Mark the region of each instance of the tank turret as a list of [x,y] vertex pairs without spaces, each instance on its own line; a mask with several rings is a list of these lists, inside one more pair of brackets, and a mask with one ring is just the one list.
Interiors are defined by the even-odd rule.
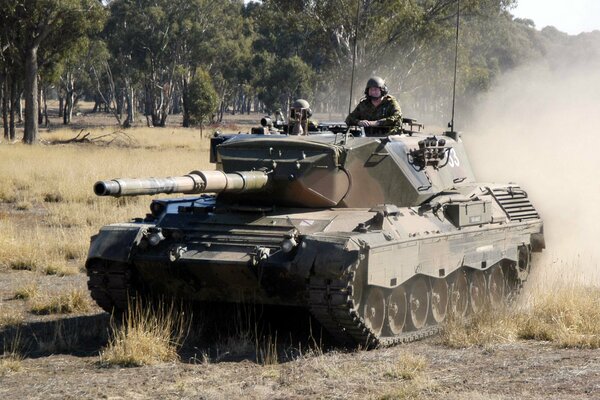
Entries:
[[[191,301],[263,304],[306,308],[338,344],[353,346],[386,345],[413,340],[435,333],[452,312],[460,317],[498,306],[517,291],[530,273],[531,253],[544,249],[543,223],[525,191],[516,184],[477,183],[460,137],[455,133],[434,135],[410,130],[409,134],[357,138],[345,132],[304,135],[235,135],[215,146],[212,155],[216,171],[194,171],[186,175],[168,178],[120,179],[96,182],[94,192],[101,197],[168,193],[197,195],[153,200],[150,214],[130,222],[105,226],[92,239],[86,264],[92,298],[106,311],[126,311],[128,298],[141,291],[145,295],[173,296]],[[306,105],[298,103],[300,121],[306,120]]]

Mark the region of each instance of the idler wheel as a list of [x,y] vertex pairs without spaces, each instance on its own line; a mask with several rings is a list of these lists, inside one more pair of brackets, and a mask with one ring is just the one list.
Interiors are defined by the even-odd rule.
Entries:
[[354,273],[354,277],[352,281],[352,293],[351,298],[354,305],[354,309],[358,311],[361,310],[361,305],[364,299],[363,298],[366,285],[367,287],[366,276],[366,269],[363,265],[359,265]]
[[460,317],[465,317],[468,309],[469,291],[469,286],[467,276],[464,270],[458,270],[455,275],[451,286],[450,295],[451,310],[454,315]]
[[393,335],[398,335],[403,331],[405,326],[408,307],[406,291],[402,285],[394,289],[393,289],[388,299],[387,318],[390,330]]
[[505,299],[505,284],[504,275],[501,267],[498,265],[491,269],[488,275],[488,290],[490,303],[492,308],[496,308],[500,307],[503,303]]
[[523,272],[529,273],[530,266],[531,262],[531,252],[530,252],[528,247],[526,246],[519,246],[518,251],[518,266],[520,271],[525,271]]
[[445,279],[437,279],[433,278],[435,279],[431,279],[431,317],[435,323],[440,323],[444,321],[446,317],[448,308],[449,298],[449,294],[448,285]]
[[413,280],[410,290],[408,301],[409,314],[411,326],[415,329],[420,329],[424,327],[429,313],[430,303],[430,295],[427,281],[422,275]]
[[485,276],[483,271],[477,270],[472,272],[470,276],[469,289],[469,295],[471,307],[473,313],[477,313],[483,310],[486,302],[487,292],[486,288],[487,288]]
[[368,288],[368,290],[363,310],[363,318],[367,327],[377,336],[381,334],[385,318],[385,298],[381,288],[375,287]]

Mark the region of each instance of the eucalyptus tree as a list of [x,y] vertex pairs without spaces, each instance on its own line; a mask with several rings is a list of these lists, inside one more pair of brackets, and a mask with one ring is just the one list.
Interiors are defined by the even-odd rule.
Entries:
[[[318,104],[329,102],[340,103],[339,98],[346,98],[342,103],[348,104],[348,96],[353,59],[357,62],[355,82],[364,82],[369,75],[376,74],[386,77],[391,90],[407,99],[415,99],[431,91],[437,92],[451,84],[456,14],[458,0],[424,0],[402,1],[370,0],[336,0],[306,1],[265,0],[257,12],[264,23],[257,29],[262,36],[256,43],[260,49],[271,52],[282,58],[299,55],[316,73],[315,91],[326,90],[326,96],[318,96]],[[486,31],[479,32],[490,36],[499,20],[515,2],[514,0],[461,0],[462,18],[491,20]],[[470,62],[469,57],[461,57],[466,64]],[[355,90],[359,96],[362,90]]]
[[111,14],[107,27],[107,40],[114,59],[125,64],[119,69],[122,76],[135,77],[143,88],[144,112],[149,126],[164,126],[171,110],[173,94],[178,86],[185,91],[198,66],[210,66],[214,58],[214,51],[211,47],[217,47],[216,32],[225,37],[235,26],[227,26],[227,11],[232,10],[239,15],[243,6],[243,1],[181,0],[114,0],[110,5]]
[[10,44],[19,50],[14,54],[24,66],[25,127],[23,141],[28,144],[36,143],[38,132],[38,72],[40,51],[44,51],[46,59],[58,58],[71,50],[73,45],[93,31],[99,29],[102,23],[104,11],[102,3],[97,0],[15,0],[11,5],[9,29],[14,30],[14,43]]

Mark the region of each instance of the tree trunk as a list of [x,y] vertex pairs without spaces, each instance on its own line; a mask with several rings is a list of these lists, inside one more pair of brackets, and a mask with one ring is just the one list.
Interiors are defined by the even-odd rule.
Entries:
[[11,141],[15,140],[16,133],[15,128],[15,110],[17,99],[17,87],[16,80],[13,75],[11,82],[10,94],[9,98],[10,100],[9,119],[9,138]]
[[42,102],[42,87],[41,83],[38,87],[38,100],[37,98],[38,106],[38,126],[43,124],[43,118],[42,109],[43,111]]
[[72,117],[74,105],[74,98],[75,94],[74,87],[74,78],[72,72],[67,72],[65,80],[66,88],[65,87],[66,93],[66,99],[64,112],[63,117],[63,124],[66,125],[70,124]]
[[24,118],[23,117],[23,105],[22,98],[23,94],[20,89],[21,88],[17,87],[19,89],[16,91],[15,104],[16,110],[16,114],[18,118],[18,123],[23,123]]
[[126,82],[126,99],[127,111],[126,126],[133,126],[135,119],[135,110],[134,89]]
[[2,110],[3,128],[4,138],[8,140],[9,138],[8,114],[8,104],[9,88],[9,84],[8,73],[3,77],[2,88],[3,86],[2,95]]
[[59,107],[58,111],[59,117],[62,117],[64,112],[64,97],[59,95],[58,99],[59,101]]
[[182,91],[183,113],[183,127],[190,127],[191,124],[189,110],[189,102],[188,83],[188,79],[184,77],[182,84]]
[[37,141],[38,133],[38,103],[37,99],[38,91],[38,71],[37,56],[38,46],[34,46],[27,50],[25,65],[25,124],[23,141],[27,144],[32,144]]
[[146,83],[145,88],[145,94],[144,113],[148,127],[152,127],[154,126],[153,122],[153,101],[151,92],[151,88],[150,88],[148,83]]
[[[119,120],[120,118],[122,120],[124,104],[124,95],[122,92],[121,95],[115,95],[116,108],[116,112],[119,116]],[[121,92],[121,90],[117,90],[120,92]]]
[[44,126],[48,128],[49,124],[48,110],[47,103],[47,87],[44,87],[42,92],[43,98],[43,106]]

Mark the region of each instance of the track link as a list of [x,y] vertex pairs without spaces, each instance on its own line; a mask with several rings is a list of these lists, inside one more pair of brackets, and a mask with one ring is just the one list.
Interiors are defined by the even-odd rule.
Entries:
[[[343,274],[341,278],[336,280],[311,277],[309,283],[309,309],[313,315],[337,342],[343,345],[351,347],[359,346],[368,348],[393,346],[397,344],[417,341],[434,335],[442,331],[442,326],[438,324],[429,324],[420,329],[404,332],[394,336],[377,335],[366,325],[364,320],[359,314],[352,297],[354,287],[366,286],[366,282],[362,282],[357,274],[359,266],[355,265]],[[522,247],[523,255],[523,265],[519,268],[523,274],[517,277],[516,272],[512,274],[515,281],[507,300],[518,295],[527,276],[530,261],[527,247]],[[507,288],[511,282],[506,280]],[[494,266],[500,268],[501,264]]]
[[437,325],[424,327],[420,329],[403,333],[393,336],[378,336],[372,332],[354,307],[354,303],[351,298],[353,273],[350,273],[347,280],[338,280],[320,279],[316,277],[311,278],[309,284],[309,294],[310,310],[313,315],[336,341],[345,346],[356,346],[368,348],[393,346],[397,344],[411,342],[435,335],[440,331],[441,327]]
[[129,293],[133,293],[135,289],[132,284],[132,271],[130,266],[125,263],[121,263],[105,261],[98,261],[90,263],[87,267],[88,281],[88,288],[92,297],[101,308],[110,313],[114,311],[123,312],[127,310],[129,298]]

